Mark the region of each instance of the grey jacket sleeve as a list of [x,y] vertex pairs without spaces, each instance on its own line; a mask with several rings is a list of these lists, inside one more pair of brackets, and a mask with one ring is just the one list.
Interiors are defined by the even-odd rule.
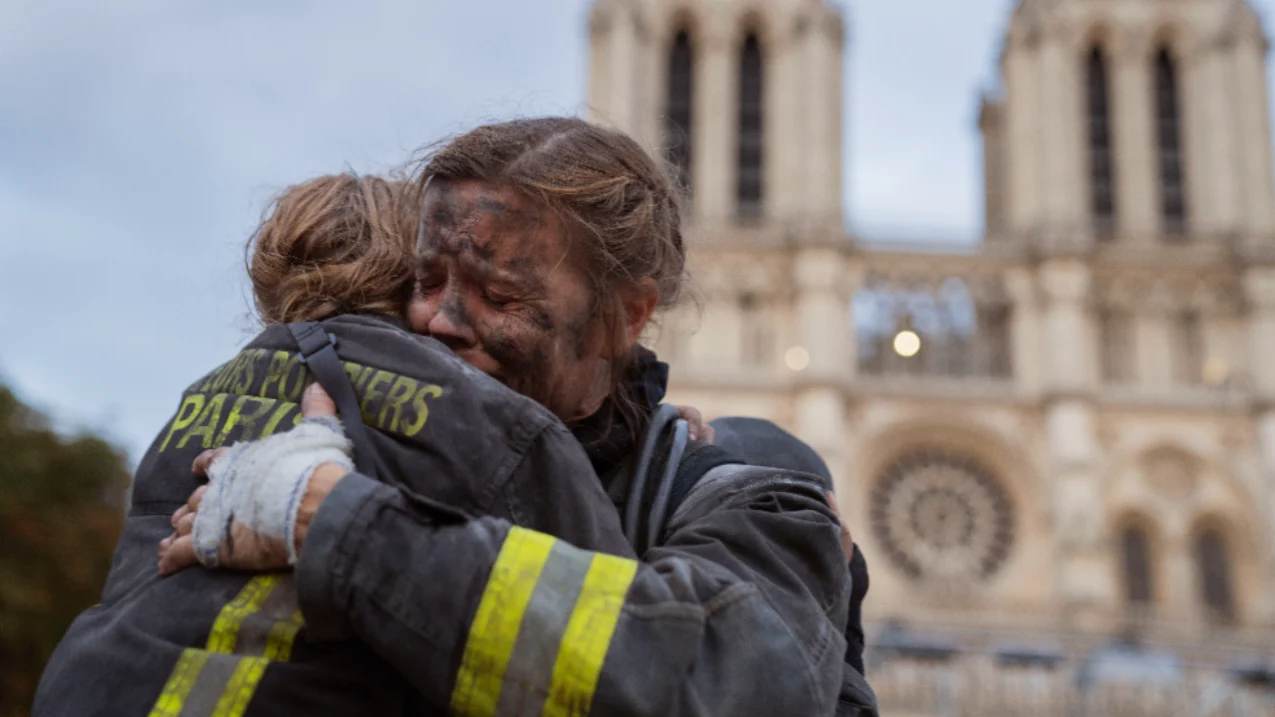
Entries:
[[465,521],[439,506],[355,474],[340,482],[322,505],[311,526],[296,569],[300,603],[312,635],[355,635],[386,659],[431,702],[458,715],[551,714],[682,715],[832,714],[841,680],[848,580],[836,522],[815,478],[744,466],[723,466],[706,476],[674,517],[663,545],[644,556],[643,562],[582,550],[555,538],[488,517]]

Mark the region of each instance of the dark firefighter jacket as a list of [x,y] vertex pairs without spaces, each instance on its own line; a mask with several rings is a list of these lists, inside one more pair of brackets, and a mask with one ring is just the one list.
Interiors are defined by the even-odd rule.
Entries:
[[[382,483],[354,472],[330,493],[310,526],[294,578],[303,629],[288,654],[276,649],[288,628],[270,627],[261,638],[238,638],[236,644],[266,643],[265,652],[227,658],[212,648],[217,624],[191,659],[164,669],[143,710],[128,714],[168,714],[375,713],[394,673],[407,681],[424,704],[460,715],[702,715],[833,714],[842,677],[849,580],[838,529],[817,478],[774,469],[727,464],[708,473],[682,502],[657,546],[636,561],[620,550],[576,541],[569,530],[549,531],[513,523],[496,512],[477,518],[459,515],[444,495],[412,489],[410,481]],[[253,580],[223,594],[209,623],[231,613],[226,622],[239,631],[267,618],[274,593],[244,595]],[[310,660],[301,647],[346,659],[350,680],[290,677]],[[83,701],[69,699],[70,712],[50,708],[54,688],[43,684],[37,714],[94,714]],[[350,647],[356,643],[389,665],[379,683],[354,669],[368,657]],[[168,532],[166,525],[145,536],[146,569],[153,571],[155,541]],[[576,487],[541,486],[543,500],[554,503]],[[91,636],[61,654],[91,653]],[[338,703],[340,691],[361,701]],[[383,411],[365,412],[365,420],[382,418]],[[449,475],[474,476],[455,465]],[[430,404],[431,422],[445,420]],[[86,672],[78,667],[64,686]],[[173,491],[184,497],[194,484]]]
[[[157,544],[171,532],[170,516],[200,483],[191,473],[192,459],[204,450],[289,429],[299,418],[299,399],[310,380],[286,326],[272,326],[255,338],[240,354],[187,389],[173,418],[158,435],[137,469],[128,518],[101,602],[76,619],[45,669],[32,713],[40,717],[75,717],[79,715],[140,715],[400,714],[408,687],[385,663],[356,641],[313,640],[299,611],[293,574],[251,575],[193,568],[161,580],[157,574]],[[358,396],[371,435],[378,477],[408,494],[426,496],[469,515],[488,515],[612,555],[631,555],[614,510],[577,440],[549,411],[473,369],[436,341],[412,334],[389,320],[345,315],[324,322]]]

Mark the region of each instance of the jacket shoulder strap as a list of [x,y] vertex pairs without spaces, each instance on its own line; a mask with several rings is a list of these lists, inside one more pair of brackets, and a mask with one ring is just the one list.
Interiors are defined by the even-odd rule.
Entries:
[[375,478],[376,474],[369,432],[362,420],[361,410],[353,386],[344,370],[335,349],[337,341],[334,335],[326,333],[319,322],[306,322],[288,324],[287,328],[298,345],[301,360],[336,404],[345,433],[354,446],[354,460],[356,468],[362,474]]
[[711,470],[721,465],[744,463],[721,448],[689,439],[689,425],[679,417],[675,406],[665,404],[658,407],[642,440],[640,452],[634,462],[623,519],[626,536],[639,555],[657,544],[671,518],[701,478]]

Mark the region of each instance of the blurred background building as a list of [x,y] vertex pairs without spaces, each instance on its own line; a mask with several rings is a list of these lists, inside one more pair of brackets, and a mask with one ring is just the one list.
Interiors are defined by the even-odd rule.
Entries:
[[983,96],[978,121],[984,144],[986,238],[970,251],[874,243],[844,231],[841,182],[843,15],[824,0],[600,0],[592,8],[589,101],[595,118],[628,130],[679,168],[692,196],[688,228],[700,304],[666,320],[657,344],[675,368],[673,397],[707,413],[767,416],[811,443],[833,466],[842,507],[871,566],[869,675],[888,715],[1275,715],[1275,195],[1265,71],[1268,42],[1256,13],[1244,0],[1020,0],[1007,24],[996,91]]

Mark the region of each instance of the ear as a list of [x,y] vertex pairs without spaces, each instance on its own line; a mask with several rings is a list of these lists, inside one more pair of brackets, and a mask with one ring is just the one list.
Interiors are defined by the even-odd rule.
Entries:
[[620,298],[623,314],[624,351],[635,344],[648,323],[658,302],[659,296],[658,287],[654,279],[648,277],[627,285],[620,290]]

